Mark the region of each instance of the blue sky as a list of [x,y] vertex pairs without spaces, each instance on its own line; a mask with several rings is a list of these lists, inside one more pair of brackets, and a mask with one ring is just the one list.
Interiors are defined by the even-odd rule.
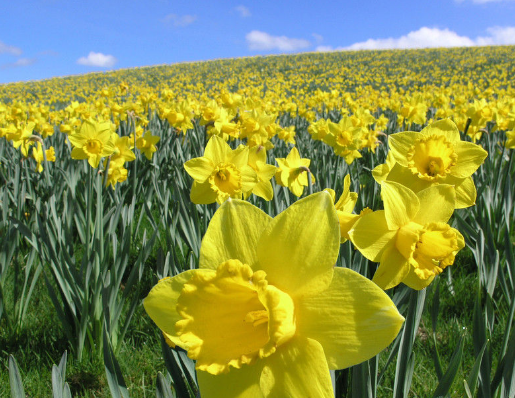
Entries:
[[258,55],[357,49],[390,48],[411,48],[515,44],[515,0],[444,0],[422,1],[392,0],[388,1],[370,0],[338,2],[326,0],[266,1],[236,1],[106,0],[27,0],[11,1],[3,0],[0,15],[0,83],[31,80],[132,67]]

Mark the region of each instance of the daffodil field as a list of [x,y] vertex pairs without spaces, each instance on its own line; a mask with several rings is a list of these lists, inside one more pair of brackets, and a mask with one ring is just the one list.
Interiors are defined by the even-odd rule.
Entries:
[[341,52],[246,58],[130,69],[0,86],[0,396],[112,397],[515,397],[515,200],[515,46],[445,49]]

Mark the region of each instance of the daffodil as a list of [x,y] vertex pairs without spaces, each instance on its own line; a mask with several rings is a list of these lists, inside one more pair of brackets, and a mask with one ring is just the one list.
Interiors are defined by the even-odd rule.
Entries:
[[295,196],[300,197],[303,193],[305,186],[308,186],[308,173],[311,173],[312,183],[314,183],[314,178],[309,169],[309,167],[311,160],[306,158],[301,158],[299,153],[296,147],[293,147],[286,158],[276,158],[279,167],[278,168],[275,177],[277,183],[282,186],[288,187]]
[[257,184],[252,188],[252,193],[268,201],[273,198],[273,188],[270,180],[275,175],[277,167],[266,163],[266,149],[262,146],[253,146],[249,151],[248,164],[253,168],[256,173],[258,180]]
[[153,153],[157,151],[157,147],[155,146],[160,140],[160,136],[153,136],[149,130],[143,136],[139,137],[136,141],[136,146],[145,156],[149,160],[151,160]]
[[401,183],[415,192],[436,184],[448,184],[454,186],[456,190],[456,208],[463,208],[471,206],[475,203],[476,195],[476,190],[471,176],[483,162],[488,154],[484,149],[475,144],[461,140],[459,131],[455,124],[449,118],[432,123],[419,132],[403,132],[394,134],[389,137],[390,150],[387,163],[376,167],[373,173],[375,179],[380,183],[384,181],[393,181]]
[[349,367],[368,359],[382,350],[394,339],[404,320],[388,296],[373,283],[350,269],[334,267],[339,251],[339,229],[337,216],[329,194],[321,192],[298,201],[274,219],[247,202],[236,200],[226,201],[214,215],[202,241],[199,267],[160,281],[150,292],[144,303],[146,311],[171,342],[187,351],[189,357],[195,360],[199,387],[203,398],[224,396],[245,398],[274,397],[334,397],[329,370]]
[[455,192],[452,186],[442,184],[431,186],[416,193],[396,182],[383,182],[381,193],[385,209],[363,215],[354,225],[349,234],[353,243],[365,257],[380,264],[373,278],[374,282],[384,289],[392,288],[402,282],[414,289],[419,290],[429,285],[436,275],[440,274],[446,267],[453,264],[456,253],[464,247],[464,239],[460,232],[447,224],[454,210],[455,202]]
[[37,163],[36,170],[41,173],[43,170],[42,162],[46,159],[47,162],[55,162],[56,159],[55,154],[55,150],[53,146],[52,146],[43,153],[43,147],[41,143],[42,142],[37,142],[36,147],[32,149],[32,155],[36,162]]
[[72,159],[79,159],[77,160],[87,159],[91,167],[97,168],[100,162],[101,158],[111,155],[114,151],[115,147],[112,141],[111,136],[112,131],[110,122],[98,122],[92,119],[86,119],[82,124],[78,132],[69,135],[69,139],[73,146],[71,154]]
[[230,197],[233,198],[241,199],[245,193],[250,192],[258,182],[258,176],[252,167],[248,165],[249,148],[245,146],[241,146],[234,150],[219,136],[214,135],[210,139],[207,144],[204,152],[204,156],[188,160],[184,165],[185,170],[194,180],[190,195],[192,202],[198,204],[207,204],[215,202],[222,203]]
[[[349,231],[360,216],[352,213],[356,202],[358,198],[358,194],[354,192],[350,192],[350,176],[347,174],[344,178],[344,185],[342,194],[335,204],[335,208],[338,216],[340,227],[341,243],[343,243],[349,239],[348,233]],[[336,198],[334,190],[326,187],[325,191],[329,192],[334,203]]]

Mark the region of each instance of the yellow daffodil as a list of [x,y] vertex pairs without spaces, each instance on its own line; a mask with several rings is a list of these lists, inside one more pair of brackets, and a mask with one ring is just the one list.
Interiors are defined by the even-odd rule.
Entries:
[[360,158],[362,157],[358,150],[361,144],[362,136],[367,133],[367,128],[360,126],[354,126],[352,119],[349,117],[345,116],[337,123],[329,122],[328,125],[330,133],[325,136],[323,140],[325,142],[332,147],[336,155],[343,157],[345,159],[346,163],[350,165],[356,158]]
[[145,155],[148,160],[151,160],[153,153],[157,151],[157,147],[154,145],[159,142],[160,138],[159,136],[153,136],[150,131],[146,131],[144,135],[136,140],[136,147]]
[[404,321],[388,296],[373,283],[350,269],[334,267],[339,251],[339,230],[337,216],[329,194],[321,192],[298,201],[274,219],[247,202],[236,200],[226,201],[215,214],[202,241],[199,269],[187,271],[173,277],[161,280],[150,292],[144,303],[146,311],[171,342],[187,351],[189,357],[195,360],[199,387],[203,398],[226,396],[243,398],[278,397],[334,397],[329,370],[349,367],[368,359],[382,350],[394,339]]
[[[281,186],[288,187],[295,196],[300,197],[303,193],[305,186],[308,186],[308,173],[310,173],[309,167],[311,160],[306,158],[301,158],[299,153],[296,147],[293,147],[286,158],[275,158],[279,166],[275,175],[276,182]],[[315,180],[312,174],[312,184]]]
[[46,156],[46,161],[51,162],[55,162],[56,159],[55,154],[55,150],[53,146],[52,145],[49,149],[45,150],[45,154],[43,154],[43,147],[41,143],[37,142],[36,146],[32,151],[32,155],[34,159],[35,159],[37,163],[36,170],[41,173],[43,170],[42,162],[44,161]]
[[381,193],[385,209],[364,215],[355,223],[354,227],[349,233],[351,240],[365,257],[380,264],[372,280],[384,289],[392,288],[402,282],[416,290],[424,289],[446,267],[453,264],[456,253],[464,247],[464,239],[460,232],[446,224],[454,211],[455,193],[453,186],[443,184],[431,186],[416,193],[396,182],[383,182]]
[[460,140],[459,130],[449,118],[432,123],[419,132],[403,132],[391,135],[389,139],[390,150],[387,163],[376,167],[373,173],[375,179],[380,183],[384,181],[396,181],[416,192],[435,184],[448,184],[454,186],[456,190],[456,208],[463,208],[471,206],[475,203],[476,190],[471,176],[483,162],[488,153],[478,145]]
[[505,147],[511,149],[515,149],[515,128],[511,130],[506,132],[506,136],[507,140],[506,139]]
[[114,152],[115,148],[111,138],[111,122],[98,122],[92,119],[86,119],[82,124],[78,132],[69,135],[69,139],[74,147],[71,153],[72,159],[79,159],[77,160],[87,159],[91,167],[97,168],[100,162],[101,158],[111,155]]
[[253,168],[257,175],[258,181],[256,185],[252,188],[252,193],[268,201],[270,201],[273,197],[273,188],[270,180],[275,175],[277,167],[266,163],[266,149],[262,146],[256,146],[249,149],[248,165]]
[[124,166],[125,161],[124,161],[123,157],[118,157],[110,160],[108,165],[107,162],[107,158],[104,162],[104,168],[108,167],[107,168],[107,176],[105,182],[106,187],[110,185],[114,190],[117,183],[123,182],[127,179],[128,175],[128,170]]
[[204,156],[192,159],[186,162],[184,166],[187,172],[194,180],[190,195],[191,201],[197,204],[207,204],[215,202],[222,203],[230,197],[241,199],[245,193],[252,191],[258,181],[257,175],[253,168],[248,165],[249,148],[245,146],[241,146],[234,150],[221,138],[215,135],[211,137],[206,146]]
[[[361,215],[353,214],[354,207],[358,197],[358,194],[354,192],[350,192],[350,176],[346,175],[344,179],[344,185],[342,194],[339,199],[335,204],[335,208],[338,216],[340,227],[341,243],[343,243],[349,239],[348,233],[354,224]],[[326,188],[325,191],[329,192],[334,203],[336,199],[336,195],[333,189]]]

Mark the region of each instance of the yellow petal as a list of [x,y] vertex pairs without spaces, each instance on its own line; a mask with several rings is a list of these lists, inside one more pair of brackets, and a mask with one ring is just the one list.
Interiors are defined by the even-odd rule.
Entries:
[[414,144],[415,141],[421,137],[421,133],[407,131],[393,134],[388,137],[388,142],[392,156],[396,162],[401,164],[403,166],[407,166],[408,164],[406,156]]
[[273,190],[272,184],[268,181],[262,181],[257,184],[256,184],[252,190],[252,193],[268,201],[272,200],[274,191]]
[[461,141],[455,144],[455,151],[458,156],[457,164],[451,169],[451,174],[454,176],[463,178],[471,176],[479,167],[484,161],[488,154],[485,150],[478,145],[465,141]]
[[217,198],[217,193],[211,188],[211,184],[207,181],[203,183],[199,183],[194,180],[190,194],[190,199],[193,203],[198,204],[207,204],[214,203]]
[[177,302],[184,285],[196,274],[214,273],[214,271],[208,270],[189,270],[170,278],[165,278],[152,288],[148,295],[143,302],[144,307],[147,313],[156,324],[174,344],[178,345],[185,348],[183,344],[177,335],[176,322],[182,319],[181,315],[176,311]]
[[442,222],[446,223],[450,218],[454,211],[456,194],[453,186],[445,184],[438,184],[422,190],[416,194],[420,202],[420,208],[413,220],[415,222],[423,225],[430,222]]
[[381,210],[363,215],[354,225],[353,229],[349,230],[349,235],[353,243],[363,255],[370,260],[378,262],[381,257],[382,252],[387,244],[394,240],[397,230],[389,230],[386,220],[384,210]]
[[237,259],[255,269],[257,264],[257,252],[258,240],[266,227],[272,218],[258,208],[245,201],[237,200],[231,200],[225,202],[216,212],[210,222],[201,244],[200,255],[199,268],[206,268],[215,269],[222,263],[230,259]]
[[421,279],[415,272],[413,267],[410,267],[410,271],[409,272],[403,280],[402,282],[408,286],[409,287],[415,290],[421,290],[427,287],[434,279],[435,275],[429,277],[429,278],[425,279]]
[[297,329],[298,333],[318,341],[322,345],[330,369],[342,369],[365,361],[377,354],[390,344],[398,333],[404,320],[391,300],[377,285],[368,279],[349,269],[336,267],[334,271],[333,279],[328,289],[315,296],[299,300],[297,307],[298,318]]
[[184,167],[187,173],[197,182],[202,183],[207,180],[214,170],[215,165],[211,160],[205,157],[200,157],[191,159],[184,163]]
[[380,288],[386,290],[396,286],[405,278],[409,271],[409,265],[408,261],[397,249],[393,244],[392,246],[387,247],[382,256],[380,264],[374,275],[373,280]]
[[415,193],[430,186],[431,186],[431,182],[418,177],[418,175],[413,173],[408,167],[401,166],[400,164],[396,163],[391,169],[389,173],[386,177],[386,181],[392,181],[397,182],[405,186],[410,188]]
[[474,205],[476,201],[477,193],[475,185],[472,177],[468,177],[464,179],[460,179],[455,185],[456,193],[456,202],[455,206],[457,210],[458,209],[469,207]]
[[267,398],[303,397],[334,398],[329,370],[322,346],[316,341],[308,338],[296,337],[283,346],[273,355],[264,359],[264,367],[261,374],[260,381],[261,390]]
[[252,190],[258,182],[258,177],[254,169],[246,164],[240,168],[241,176],[241,188],[243,192],[247,192]]
[[408,188],[398,183],[385,181],[381,185],[381,194],[384,204],[386,221],[389,229],[392,230],[399,228],[408,223],[416,215],[419,210],[419,201],[415,193]]
[[223,391],[223,396],[238,398],[264,398],[259,385],[260,377],[263,367],[262,360],[250,365],[243,366],[239,369],[233,368],[226,374],[213,375],[207,372],[198,370],[197,375],[198,383],[202,398],[219,398]]
[[204,156],[212,161],[214,165],[225,162],[228,156],[232,150],[228,144],[224,140],[218,136],[214,135],[210,139],[207,144],[205,149]]
[[420,133],[426,136],[437,135],[441,135],[447,138],[450,142],[455,143],[460,142],[460,135],[459,130],[454,122],[450,119],[442,119],[431,124],[425,127]]
[[259,242],[257,251],[259,262],[259,267],[267,273],[270,283],[291,295],[304,295],[313,294],[324,289],[331,282],[333,269],[339,252],[339,224],[336,212],[330,196],[327,192],[319,192],[296,202],[272,220],[264,232]]

